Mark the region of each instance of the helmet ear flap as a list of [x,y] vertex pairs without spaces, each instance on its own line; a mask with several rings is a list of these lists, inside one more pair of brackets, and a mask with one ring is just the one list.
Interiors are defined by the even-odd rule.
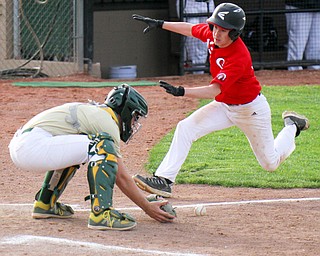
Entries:
[[229,35],[230,39],[234,41],[240,36],[241,32],[239,31],[235,31],[237,30],[233,29],[229,31]]
[[122,84],[118,86],[113,88],[106,97],[105,100],[105,104],[112,108],[114,111],[120,115],[121,115],[122,110],[124,105],[126,101],[130,90],[129,85],[126,84]]
[[[240,36],[241,32],[234,29],[233,29],[229,31],[229,34],[228,34],[231,40],[234,41]],[[209,28],[212,32],[213,30],[214,25],[212,24],[207,24],[209,25]]]

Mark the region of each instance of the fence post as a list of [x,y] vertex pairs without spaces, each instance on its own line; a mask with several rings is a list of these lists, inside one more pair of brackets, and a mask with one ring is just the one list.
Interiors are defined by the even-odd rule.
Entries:
[[76,43],[76,54],[77,58],[78,72],[82,73],[84,70],[84,23],[83,25],[84,19],[84,4],[83,0],[74,0],[74,3],[76,7],[76,17],[75,21],[76,31],[75,39]]

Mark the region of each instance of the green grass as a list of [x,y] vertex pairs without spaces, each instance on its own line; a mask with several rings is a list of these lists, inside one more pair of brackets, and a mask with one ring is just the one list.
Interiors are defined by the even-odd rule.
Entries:
[[[283,127],[283,122],[281,115],[284,110],[293,110],[301,113],[307,116],[310,121],[310,127],[308,131],[303,131],[301,135],[296,139],[296,149],[290,157],[274,172],[268,172],[262,169],[256,160],[245,136],[239,129],[235,127],[213,133],[206,136],[193,143],[187,159],[183,165],[176,180],[176,183],[184,183],[216,185],[230,187],[286,188],[320,188],[320,86],[264,86],[262,92],[267,98],[271,108],[272,114],[272,121],[274,136],[276,136]],[[162,160],[169,148],[173,135],[174,130],[171,130],[150,152],[149,158],[146,168],[149,173],[153,173]],[[201,100],[199,105],[201,106],[211,101],[205,100]]]

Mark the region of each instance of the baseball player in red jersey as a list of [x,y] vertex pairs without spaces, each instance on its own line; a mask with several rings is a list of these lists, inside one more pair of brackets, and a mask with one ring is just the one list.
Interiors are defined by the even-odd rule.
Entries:
[[261,86],[254,74],[250,53],[240,37],[239,37],[244,28],[246,19],[244,11],[237,5],[230,3],[222,3],[216,7],[211,17],[207,19],[207,24],[193,24],[182,22],[170,22],[159,20],[155,20],[137,15],[133,15],[134,19],[145,22],[148,26],[143,33],[157,27],[187,36],[192,36],[207,43],[210,56],[210,71],[213,78],[210,85],[192,88],[176,87],[160,80],[160,86],[164,88],[166,92],[175,96],[182,96],[196,98],[211,98],[215,100],[195,111],[192,115],[178,123],[169,151],[152,177],[143,177],[137,174],[133,178],[138,186],[145,191],[158,194],[164,197],[172,197],[171,188],[180,169],[187,156],[193,142],[198,139],[210,133],[231,127],[236,126],[243,131],[247,138],[259,164],[267,171],[275,171],[278,167],[295,149],[295,137],[299,135],[302,130],[306,130],[310,126],[307,118],[292,111],[285,111],[282,115],[285,125],[275,139],[273,135],[271,121],[271,113],[269,105],[265,96],[261,94]]

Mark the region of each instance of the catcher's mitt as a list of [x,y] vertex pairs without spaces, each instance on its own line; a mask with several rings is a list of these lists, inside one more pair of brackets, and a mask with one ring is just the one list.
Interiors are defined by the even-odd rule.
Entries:
[[[172,215],[173,216],[177,217],[177,215],[175,209],[172,205],[172,204],[168,202],[168,203],[160,207],[160,209],[161,209],[166,212]],[[149,202],[161,201],[165,200],[160,196],[155,194],[151,194],[146,197]]]

